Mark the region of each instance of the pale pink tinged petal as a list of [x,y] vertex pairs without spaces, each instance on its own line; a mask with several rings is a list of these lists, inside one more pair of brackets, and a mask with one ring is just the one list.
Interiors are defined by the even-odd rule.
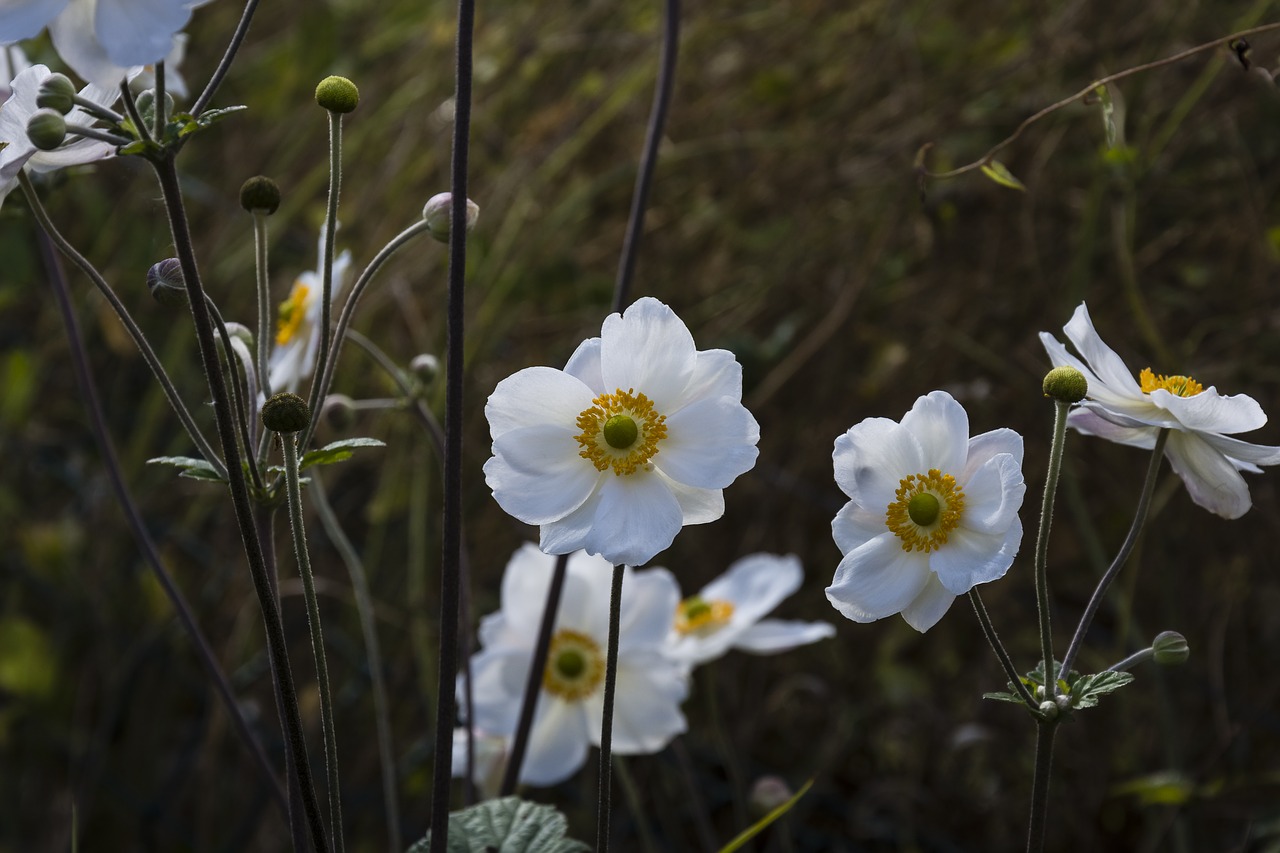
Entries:
[[658,651],[629,655],[624,663],[620,658],[613,729],[612,749],[623,755],[648,754],[660,751],[677,735],[686,730],[686,723],[679,707],[689,691],[684,667],[667,659]]
[[1238,463],[1244,464],[1268,466],[1280,464],[1280,447],[1254,444],[1240,440],[1210,433],[1203,433],[1199,436],[1212,447]]
[[1226,456],[1195,433],[1171,432],[1164,452],[1174,470],[1183,481],[1193,501],[1198,505],[1224,518],[1235,519],[1244,515],[1251,508],[1251,500],[1247,484],[1232,462]]
[[693,375],[683,392],[681,406],[705,398],[729,397],[736,401],[740,401],[742,396],[742,368],[731,351],[720,349],[697,351]]
[[838,611],[855,622],[871,622],[899,612],[913,601],[927,582],[929,574],[928,561],[923,553],[904,551],[897,536],[888,532],[844,556],[837,569],[832,584],[826,590],[827,598]]
[[963,469],[966,460],[969,425],[967,414],[962,406],[949,394],[943,391],[933,391],[927,395],[920,397],[902,419],[901,426],[913,435],[919,443],[926,469],[938,468],[945,474],[955,475]]
[[739,403],[727,397],[700,400],[667,417],[667,437],[659,442],[657,454],[652,459],[654,465],[670,479],[696,488],[725,489],[739,476],[752,468],[758,455],[759,426],[748,410]]
[[484,467],[485,479],[502,509],[525,523],[540,525],[560,520],[583,504],[600,482],[601,474],[588,462],[577,455],[572,431],[561,427],[542,425],[509,431],[493,440],[493,456]]
[[616,390],[605,388],[601,372],[600,359],[601,339],[597,337],[588,339],[582,342],[571,356],[563,371],[577,378],[597,395]]
[[173,49],[173,38],[190,20],[192,3],[187,0],[96,0],[95,27],[99,38],[112,62],[123,67],[153,64],[164,60]]
[[755,654],[773,654],[782,652],[834,636],[836,632],[834,626],[825,622],[812,622],[785,620],[764,620],[752,626],[738,635],[733,644],[733,648]]
[[956,595],[964,594],[977,584],[989,582],[1002,577],[1009,569],[1019,549],[1023,531],[1020,520],[1015,515],[1008,529],[993,533],[980,532],[961,526],[951,531],[945,544],[928,555],[928,565],[948,591]]
[[[597,487],[583,504],[576,510],[558,521],[541,525],[539,546],[542,551],[556,555],[569,553],[584,549],[600,503],[600,489]],[[602,484],[603,480],[597,482]]]
[[683,514],[680,505],[661,479],[642,474],[626,476],[605,476],[599,490],[600,500],[593,525],[587,537],[585,548],[589,553],[598,554],[615,564],[642,565],[671,544],[682,525]]
[[964,527],[984,533],[1002,533],[1007,530],[1022,504],[1026,489],[1021,469],[1013,456],[1000,454],[991,459],[963,484],[965,503],[963,522]]
[[550,367],[531,367],[521,370],[500,382],[486,402],[485,413],[490,425],[491,436],[495,438],[511,430],[538,424],[556,424],[577,432],[576,419],[581,412],[591,407],[595,394],[578,378]]
[[[1091,367],[1106,389],[1121,397],[1136,398],[1143,394],[1132,373],[1117,353],[1102,341],[1095,329],[1085,304],[1082,302],[1064,328],[1064,332]],[[1090,396],[1098,400],[1098,389],[1090,389]]]
[[886,506],[883,510],[873,511],[863,509],[851,500],[843,506],[832,521],[833,538],[843,554],[847,554],[872,539],[885,533],[887,529]]
[[798,589],[803,582],[803,569],[799,558],[794,555],[781,556],[760,553],[744,557],[734,562],[725,573],[712,581],[698,595],[707,600],[723,600],[733,604],[732,625],[748,625],[756,622]]
[[671,572],[661,567],[633,572],[624,580],[624,593],[622,597],[619,628],[619,645],[632,649],[647,647],[658,649],[664,644],[673,626],[675,613],[681,599],[679,586]]
[[654,475],[662,478],[680,505],[683,515],[683,525],[708,523],[717,520],[724,515],[725,507],[722,489],[702,489],[684,485],[664,476],[660,470],[655,470]]
[[589,737],[587,716],[580,702],[568,702],[544,693],[540,697],[529,739],[528,748],[519,776],[523,783],[540,786],[553,785],[568,779],[584,765],[588,753]]
[[66,6],[67,0],[5,0],[0,6],[0,44],[5,45],[37,36]]
[[947,611],[956,597],[943,586],[937,576],[931,573],[929,581],[914,601],[902,611],[902,616],[909,625],[918,631],[923,633],[937,623]]
[[682,399],[683,392],[693,375],[697,354],[692,336],[684,324],[669,307],[653,298],[644,297],[632,304],[622,315],[614,314],[605,319],[602,330],[601,365],[603,380],[608,391],[633,389],[648,396],[660,413],[666,414],[674,410]]
[[998,454],[1006,454],[1013,458],[1016,465],[1021,468],[1023,461],[1024,444],[1022,436],[1012,429],[1000,428],[970,438],[968,442],[968,455],[963,471],[957,478],[961,485],[968,482],[975,472]]
[[142,63],[119,63],[112,61],[95,28],[95,0],[72,0],[61,14],[49,24],[49,32],[54,48],[65,63],[87,82],[102,86],[117,85],[126,78],[128,66]]
[[861,422],[836,439],[833,454],[835,481],[845,493],[865,510],[872,511],[887,507],[893,502],[902,478],[912,474],[925,473],[927,469],[919,443],[910,432],[891,420],[883,418],[870,418]]
[[1266,424],[1268,418],[1258,403],[1247,395],[1220,396],[1212,386],[1199,394],[1189,397],[1180,397],[1160,388],[1150,393],[1155,404],[1169,411],[1184,428],[1196,431],[1231,434],[1255,430]]
[[1091,407],[1073,409],[1068,416],[1068,425],[1082,434],[1100,437],[1116,443],[1148,449],[1153,448],[1159,427],[1147,425],[1131,426],[1119,425],[1108,417]]

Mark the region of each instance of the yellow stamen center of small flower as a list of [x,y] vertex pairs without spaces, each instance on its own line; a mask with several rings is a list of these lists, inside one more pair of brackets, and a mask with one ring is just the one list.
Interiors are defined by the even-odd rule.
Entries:
[[280,304],[277,332],[275,340],[277,344],[282,346],[288,343],[297,333],[305,316],[310,288],[299,281],[295,281],[289,297]]
[[632,474],[647,463],[658,451],[658,445],[667,435],[666,418],[655,411],[653,404],[643,393],[636,393],[633,388],[626,391],[619,389],[614,393],[601,395],[592,400],[593,405],[578,415],[576,423],[581,432],[576,438],[581,447],[579,455],[592,463],[599,472],[613,468],[615,475]]
[[1149,394],[1157,389],[1163,389],[1176,396],[1185,397],[1195,396],[1204,390],[1202,385],[1191,377],[1182,375],[1157,375],[1149,368],[1145,368],[1140,372],[1139,379],[1141,390],[1145,393]]
[[551,638],[543,680],[544,689],[556,696],[569,701],[577,701],[592,695],[599,687],[605,674],[606,664],[598,643],[586,634],[569,629],[560,629]]
[[676,609],[675,628],[681,635],[690,635],[705,636],[713,633],[728,623],[734,611],[733,603],[722,600],[707,601],[698,595],[682,600]]
[[939,469],[930,469],[927,473],[909,475],[901,480],[893,501],[886,509],[886,523],[890,531],[899,537],[904,551],[933,551],[945,544],[949,534],[959,523],[964,511],[965,501],[963,490],[957,485],[952,475],[943,475]]

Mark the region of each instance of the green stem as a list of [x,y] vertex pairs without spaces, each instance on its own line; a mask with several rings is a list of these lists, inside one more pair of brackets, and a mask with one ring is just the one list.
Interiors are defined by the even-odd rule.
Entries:
[[596,853],[607,853],[609,845],[609,831],[611,812],[611,743],[616,686],[621,602],[625,565],[619,564],[614,566],[612,575],[602,721],[599,758]]
[[1054,501],[1062,463],[1069,404],[1055,399],[1055,417],[1048,469],[1046,476],[1034,558],[1034,575],[1040,636],[1041,654],[1046,674],[1045,694],[1048,699],[1056,692],[1056,677],[1053,667],[1054,660],[1052,650],[1051,623],[1047,573],[1047,551],[1054,506]]
[[167,120],[167,111],[165,103],[166,93],[166,70],[164,60],[154,64],[154,80],[153,93],[155,108],[153,118],[153,138],[162,140]]
[[1058,721],[1041,720],[1037,720],[1037,733],[1035,767],[1033,781],[1030,822],[1028,833],[1027,853],[1040,853],[1044,850],[1048,804],[1048,797],[1052,760],[1052,754]]
[[1038,713],[1039,704],[1031,694],[1015,667],[1010,656],[1000,640],[983,602],[975,586],[969,593],[969,597],[980,622],[984,634],[1005,671],[1007,677],[1029,708]]
[[[224,320],[212,300],[206,297],[208,308],[223,344],[230,380],[227,386],[233,409],[236,414],[237,427],[246,457],[252,457],[252,443],[246,406],[249,395],[248,380],[242,387],[240,383],[240,372],[237,366],[240,360],[232,346],[232,341]],[[254,464],[247,465],[255,487],[262,494],[263,484],[258,469]]]
[[257,294],[258,324],[256,339],[258,383],[265,400],[273,395],[269,377],[269,342],[271,338],[270,309],[270,292],[268,272],[268,248],[266,214],[259,209],[252,212],[254,228]]
[[[333,256],[336,237],[338,201],[341,187],[342,113],[328,111],[329,123],[330,177],[322,257],[322,279],[320,336],[319,349],[308,403],[312,412],[312,427],[319,416],[323,379],[328,370],[332,337]],[[309,429],[303,434],[304,441],[310,439],[313,429]]]
[[[131,122],[134,126],[134,131],[142,142],[150,142],[152,138],[150,134],[150,130],[142,118],[138,110],[127,80],[122,80],[120,84],[121,98]],[[159,104],[157,104],[157,111],[163,112]]]

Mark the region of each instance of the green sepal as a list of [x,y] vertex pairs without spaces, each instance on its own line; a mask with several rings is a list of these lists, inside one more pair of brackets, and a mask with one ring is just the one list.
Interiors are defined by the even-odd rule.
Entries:
[[[553,807],[524,801],[517,797],[507,797],[484,802],[450,814],[447,848],[436,853],[486,853],[491,849],[503,853],[590,853],[589,845],[565,837],[567,830],[567,819]],[[409,848],[408,853],[432,853],[429,831],[426,836]]]
[[[1082,675],[1074,669],[1057,679],[1057,693],[1064,695],[1070,700],[1070,705],[1063,710],[1074,710],[1096,707],[1101,696],[1111,693],[1133,681],[1133,674],[1126,672],[1107,671],[1089,675]],[[1036,668],[1020,679],[1037,701],[1054,698],[1050,696],[1040,697],[1037,693],[1037,688],[1043,687],[1047,681],[1044,662],[1040,661]],[[1009,683],[1009,692],[993,692],[983,694],[983,698],[1026,705],[1022,697],[1016,693],[1016,686]],[[1061,663],[1053,661],[1053,675],[1061,675]]]
[[307,452],[300,460],[299,469],[305,469],[313,465],[326,465],[344,461],[353,455],[351,448],[362,447],[376,447],[385,446],[385,442],[376,439],[359,437],[333,442],[319,449]]
[[980,167],[982,173],[997,184],[1012,189],[1025,192],[1026,188],[1008,169],[1004,164],[996,160],[992,160]]
[[189,457],[176,456],[172,457],[158,457],[147,460],[147,464],[160,464],[174,466],[182,469],[178,476],[193,479],[221,483],[227,483],[225,479],[218,474],[216,468],[207,460]]

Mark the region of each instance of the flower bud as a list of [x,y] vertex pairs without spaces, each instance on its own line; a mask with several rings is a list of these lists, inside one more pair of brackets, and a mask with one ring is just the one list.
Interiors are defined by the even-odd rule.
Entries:
[[305,400],[295,394],[288,392],[280,392],[264,402],[260,415],[262,424],[268,429],[280,433],[290,434],[304,430],[310,423],[311,412]]
[[226,321],[225,326],[229,337],[241,341],[251,352],[254,347],[255,340],[254,333],[250,328],[236,321]]
[[1043,389],[1045,396],[1050,397],[1065,403],[1077,403],[1087,395],[1088,383],[1082,372],[1073,367],[1062,366],[1053,368],[1044,378]]
[[[450,237],[452,220],[452,197],[450,192],[444,192],[432,196],[425,205],[423,211],[423,218],[427,223],[430,234],[440,242],[447,243]],[[479,208],[473,200],[467,199],[466,226],[468,233],[473,229],[478,218]]]
[[273,180],[265,176],[256,176],[245,181],[240,190],[240,204],[248,213],[261,212],[267,215],[273,214],[278,208],[281,196],[278,186]]
[[322,406],[321,417],[333,428],[338,431],[345,431],[351,428],[355,421],[356,408],[353,400],[349,396],[340,394],[329,394]]
[[434,382],[440,371],[440,361],[436,356],[428,353],[424,353],[416,356],[412,359],[409,365],[410,370],[421,384],[425,386]]
[[1039,704],[1039,710],[1045,719],[1050,720],[1054,720],[1059,716],[1060,710],[1057,702],[1046,700]]
[[1152,642],[1153,658],[1156,663],[1162,665],[1178,665],[1187,661],[1190,655],[1189,646],[1184,636],[1179,633],[1171,631],[1165,631],[1157,635]]
[[335,113],[345,114],[353,111],[359,103],[359,92],[354,83],[345,77],[337,76],[328,76],[317,85],[315,96],[317,103],[325,109]]
[[794,794],[784,780],[777,776],[769,775],[763,776],[756,780],[751,789],[749,802],[753,812],[758,815],[768,814],[788,801]]
[[[147,89],[138,94],[135,103],[140,116],[148,127],[154,125],[155,119],[155,89]],[[172,96],[166,91],[165,96],[165,117],[172,115],[175,101]]]
[[75,88],[69,78],[60,73],[54,73],[43,81],[40,86],[36,102],[38,107],[52,109],[64,115],[71,111],[74,105],[74,98],[77,93]]
[[189,299],[179,260],[175,258],[169,258],[150,266],[146,278],[148,288],[153,298],[163,306],[173,308],[187,306]]
[[44,151],[51,151],[58,148],[65,139],[67,132],[65,119],[62,114],[53,109],[43,108],[33,114],[27,125],[27,135],[32,144],[37,148]]

